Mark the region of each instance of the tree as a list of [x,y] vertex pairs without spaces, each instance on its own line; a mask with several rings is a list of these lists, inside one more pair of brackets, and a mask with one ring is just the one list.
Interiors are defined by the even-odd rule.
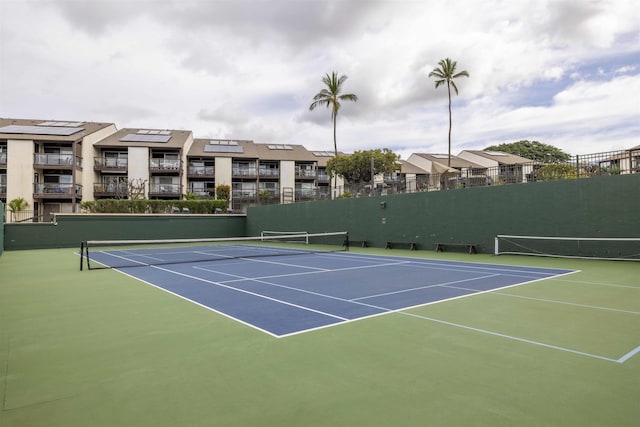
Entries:
[[228,202],[230,200],[231,192],[231,188],[230,186],[225,184],[221,184],[216,187],[216,198],[220,200],[224,200]]
[[322,78],[322,82],[328,87],[325,87],[313,97],[314,102],[310,105],[309,110],[313,111],[316,107],[324,105],[328,108],[331,107],[331,117],[333,124],[334,154],[338,156],[336,136],[336,127],[337,115],[341,105],[340,101],[350,101],[357,102],[358,98],[355,94],[341,94],[342,90],[342,86],[344,82],[348,77],[344,75],[340,76],[334,71],[330,74],[332,75],[327,74]]
[[28,206],[29,208],[29,204],[24,198],[20,197],[12,200],[8,203],[8,207],[9,209],[12,213],[16,213],[25,210]]
[[520,156],[534,161],[546,163],[555,163],[569,160],[571,156],[560,149],[550,145],[541,143],[537,141],[522,140],[512,143],[505,143],[488,147],[483,150],[486,151],[499,151]]
[[[326,168],[332,176],[337,175],[343,176],[349,183],[358,184],[365,182],[370,182],[373,175],[380,173],[391,173],[400,169],[400,165],[397,162],[400,156],[385,148],[372,150],[357,151],[350,155],[338,155],[327,162]],[[373,171],[372,168],[372,159],[373,161]]]
[[469,78],[469,74],[466,70],[456,73],[457,62],[453,61],[449,58],[439,61],[439,68],[436,68],[429,73],[428,77],[436,77],[435,86],[437,88],[446,83],[447,87],[449,104],[448,108],[449,112],[448,152],[448,166],[451,166],[451,136],[452,124],[451,101],[451,87],[454,88],[456,95],[458,95],[458,89],[454,81],[454,79],[464,76]]

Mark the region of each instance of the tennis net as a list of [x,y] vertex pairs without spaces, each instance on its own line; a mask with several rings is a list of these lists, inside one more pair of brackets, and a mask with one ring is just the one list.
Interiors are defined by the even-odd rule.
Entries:
[[348,232],[329,232],[327,233],[287,233],[283,235],[270,234],[253,237],[187,239],[141,240],[91,240],[82,242],[80,249],[80,270],[87,269],[123,268],[158,265],[220,261],[232,259],[300,255],[328,252],[347,251],[349,246]]
[[495,239],[494,255],[507,254],[529,255],[538,256],[593,259],[614,260],[640,260],[640,238],[604,238],[570,237],[529,236],[509,235],[497,235]]

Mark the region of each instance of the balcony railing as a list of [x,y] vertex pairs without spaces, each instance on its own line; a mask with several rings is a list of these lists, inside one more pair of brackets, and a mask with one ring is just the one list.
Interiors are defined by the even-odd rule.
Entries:
[[278,168],[260,168],[259,171],[259,176],[262,177],[268,178],[273,177],[271,178],[276,178],[280,176],[280,172]]
[[296,177],[296,178],[315,179],[317,175],[317,174],[316,170],[300,169],[296,169],[295,173]]
[[325,189],[316,188],[312,189],[296,190],[295,193],[295,201],[308,201],[313,200],[324,199],[329,198],[330,192]]
[[149,185],[149,194],[155,196],[168,196],[173,197],[180,196],[182,191],[181,190],[181,184],[161,184],[153,183]]
[[233,199],[249,199],[247,198],[255,199],[257,195],[257,191],[254,189],[236,189],[232,190],[232,195]]
[[232,168],[232,175],[235,177],[256,177],[257,175],[256,168],[251,168],[236,167]]
[[[188,193],[189,193],[199,198],[207,198],[214,197],[215,193],[215,186],[213,182],[199,182],[197,183],[190,183],[188,189]],[[205,184],[203,185],[194,185],[196,184]]]
[[115,169],[126,170],[128,167],[128,158],[107,158],[95,157],[94,160],[94,169],[98,170],[109,169]]
[[82,158],[78,156],[74,156],[71,154],[45,153],[34,153],[34,165],[39,166],[66,166],[70,167],[74,165],[74,158],[75,160],[75,166],[79,168],[82,167]]
[[211,177],[215,175],[215,166],[188,166],[188,177]]
[[330,181],[330,177],[328,174],[324,173],[318,173],[317,177],[317,181],[320,182],[326,183]]
[[127,183],[114,183],[100,184],[96,183],[93,190],[95,197],[127,197],[129,193],[129,189]]
[[149,167],[153,170],[166,171],[179,171],[181,162],[177,159],[168,159],[152,158],[149,163]]
[[58,198],[62,198],[76,196],[82,196],[82,185],[76,184],[54,183],[35,183],[34,186],[34,195],[38,195],[41,197],[46,197],[50,196]]

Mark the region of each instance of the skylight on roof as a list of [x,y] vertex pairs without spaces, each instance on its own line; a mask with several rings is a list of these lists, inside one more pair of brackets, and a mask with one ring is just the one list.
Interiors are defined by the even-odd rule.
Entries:
[[502,152],[494,151],[483,151],[487,154],[494,156],[507,156],[507,154]]
[[442,159],[448,159],[449,157],[448,155],[440,154],[433,154],[432,156],[433,158]]
[[333,152],[323,151],[315,151],[311,153],[317,157],[333,157],[334,155],[334,153]]
[[56,127],[76,127],[76,128],[81,126],[84,124],[81,122],[72,122],[52,121],[48,121],[46,122],[39,123],[35,126]]
[[139,133],[139,132],[134,134],[132,133],[128,134],[120,139],[120,141],[125,142],[144,142],[161,143],[165,143],[172,139],[170,135],[151,134]]
[[210,140],[210,145],[230,146],[238,146],[238,142],[233,140]]
[[289,145],[281,144],[271,144],[267,146],[270,150],[293,150],[293,147]]
[[243,147],[236,144],[235,145],[231,144],[210,144],[204,146],[203,151],[207,153],[244,153]]

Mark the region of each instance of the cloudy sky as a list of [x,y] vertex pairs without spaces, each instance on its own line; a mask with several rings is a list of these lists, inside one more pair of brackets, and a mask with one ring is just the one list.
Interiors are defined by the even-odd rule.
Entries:
[[0,117],[113,122],[119,128],[130,127],[192,130],[195,137],[250,139],[260,143],[293,143],[319,150],[333,150],[330,111],[323,107],[309,112],[313,96],[323,88],[322,76],[332,71],[348,76],[343,91],[358,95],[358,103],[344,102],[338,116],[338,149],[344,152],[387,147],[407,158],[410,153],[447,153],[447,87],[435,88],[435,80],[427,76],[444,57],[451,57],[471,77],[458,79],[459,96],[453,96],[452,152],[525,139],[551,144],[575,155],[634,147],[640,144],[640,9],[635,0],[316,0],[0,0]]

